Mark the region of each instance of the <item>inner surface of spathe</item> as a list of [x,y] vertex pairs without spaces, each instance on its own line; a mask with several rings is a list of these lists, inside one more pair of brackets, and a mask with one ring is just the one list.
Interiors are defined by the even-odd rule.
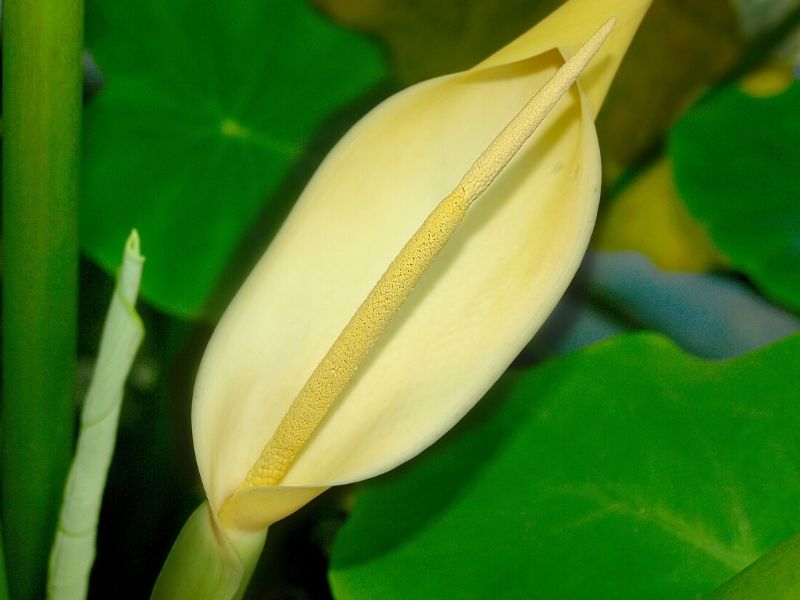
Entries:
[[[563,62],[555,51],[515,64],[446,77],[418,85],[386,101],[355,127],[332,152],[310,182],[284,226],[223,318],[204,358],[196,389],[193,419],[198,464],[212,505],[217,508],[237,488],[305,381],[386,267],[436,204],[453,188],[472,162]],[[476,205],[412,294],[285,477],[281,486],[323,486],[379,473],[416,454],[439,437],[481,397],[547,316],[571,278],[588,241],[599,195],[599,157],[591,116],[574,87]]]

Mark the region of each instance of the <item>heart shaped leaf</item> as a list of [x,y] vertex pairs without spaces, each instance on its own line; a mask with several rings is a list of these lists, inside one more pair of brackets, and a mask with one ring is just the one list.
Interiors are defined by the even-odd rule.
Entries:
[[[87,44],[103,74],[106,85],[86,108],[81,209],[81,242],[84,252],[109,271],[116,267],[118,249],[131,227],[137,227],[146,243],[150,260],[142,284],[142,296],[151,303],[178,316],[193,317],[199,314],[244,235],[261,211],[276,203],[282,183],[322,123],[338,109],[357,98],[385,75],[378,49],[363,38],[332,25],[303,2],[272,0],[193,1],[189,0],[129,2],[90,0],[87,6]],[[273,218],[280,218],[282,211],[273,210]]]
[[793,373],[800,354],[800,337],[794,337],[758,352],[724,362],[709,362],[688,356],[660,336],[636,334],[619,337],[526,372],[506,375],[461,428],[415,462],[361,489],[350,519],[336,539],[329,577],[337,598],[546,598],[689,599],[708,592],[800,528],[800,480],[798,472],[800,412]]

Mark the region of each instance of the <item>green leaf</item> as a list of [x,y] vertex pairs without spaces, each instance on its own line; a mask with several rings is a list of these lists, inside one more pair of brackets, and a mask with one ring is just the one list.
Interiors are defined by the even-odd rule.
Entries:
[[746,569],[721,586],[708,596],[708,600],[746,600],[763,598],[773,600],[796,600],[800,595],[800,533],[791,538],[768,552]]
[[660,336],[639,334],[622,336],[526,372],[506,374],[461,428],[409,467],[366,486],[358,495],[353,513],[336,540],[329,577],[337,598],[609,598],[688,599],[710,591],[800,527],[800,479],[798,473],[800,410],[793,373],[800,353],[800,336],[728,362],[708,362],[688,356]]
[[305,3],[270,0],[195,1],[191,0],[128,2],[89,0],[87,7],[87,44],[104,76],[106,87],[90,102],[85,115],[83,194],[81,201],[81,240],[83,251],[109,271],[116,267],[117,253],[129,230],[135,226],[147,241],[152,262],[142,281],[142,297],[158,307],[181,317],[198,316],[243,237],[261,211],[275,206],[284,180],[321,125],[338,109],[361,95],[383,77],[384,68],[377,48],[367,41],[324,20]]
[[678,189],[691,212],[706,226],[716,246],[728,256],[734,266],[749,276],[768,295],[794,309],[800,309],[800,204],[796,201],[800,195],[800,143],[800,82],[796,81],[780,94],[755,98],[732,85],[719,91],[697,106],[675,127],[670,138],[670,146]]

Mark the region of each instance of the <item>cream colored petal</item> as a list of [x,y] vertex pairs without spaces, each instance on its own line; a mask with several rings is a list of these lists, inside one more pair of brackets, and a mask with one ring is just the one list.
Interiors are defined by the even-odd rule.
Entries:
[[601,107],[609,87],[637,29],[652,0],[571,0],[514,41],[475,67],[479,69],[510,63],[556,48],[567,58],[571,57],[594,32],[599,24],[611,16],[617,17],[617,23],[611,36],[605,43],[587,70],[581,75],[580,80],[586,93],[595,116]]
[[[429,83],[396,97],[356,128],[321,167],[273,244],[225,316],[207,352],[196,390],[194,423],[198,458],[212,505],[217,506],[239,484],[306,378],[389,262],[425,216],[499,130],[557,67],[557,57],[549,55],[507,67]],[[599,159],[590,114],[584,114],[574,92],[474,209],[402,311],[371,358],[284,479],[284,485],[322,486],[379,472],[416,453],[441,435],[479,399],[542,322],[573,274],[591,231],[599,188]]]
[[[435,205],[456,184],[469,165],[562,62],[557,52],[550,52],[420,84],[386,101],[358,124],[336,147],[314,176],[277,237],[225,314],[206,352],[195,391],[193,425],[198,463],[211,505],[216,511],[243,479],[303,383],[390,261]],[[593,225],[600,184],[599,158],[590,105],[574,88],[479,202],[414,292],[369,359],[277,488],[256,489],[241,498],[239,527],[265,526],[295,509],[329,485],[360,479],[386,470],[420,452],[450,428],[489,388],[550,312],[578,266]]]

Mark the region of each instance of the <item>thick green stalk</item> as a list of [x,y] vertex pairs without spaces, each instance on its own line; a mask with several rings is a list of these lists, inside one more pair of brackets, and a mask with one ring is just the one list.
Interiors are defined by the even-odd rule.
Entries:
[[65,477],[72,453],[77,289],[77,196],[82,83],[83,0],[6,0],[3,4],[3,390],[1,466],[3,534],[9,586],[13,599],[42,598],[50,545],[52,541]]
[[[8,600],[9,597],[6,578],[6,574],[4,554],[2,544],[0,544],[0,600]],[[2,533],[2,529],[0,529],[0,539],[2,539],[1,535]]]
[[187,520],[168,556],[153,589],[151,600],[240,600],[243,596],[262,550],[267,534],[266,529],[249,533],[223,530],[212,514],[207,503],[203,503]]

